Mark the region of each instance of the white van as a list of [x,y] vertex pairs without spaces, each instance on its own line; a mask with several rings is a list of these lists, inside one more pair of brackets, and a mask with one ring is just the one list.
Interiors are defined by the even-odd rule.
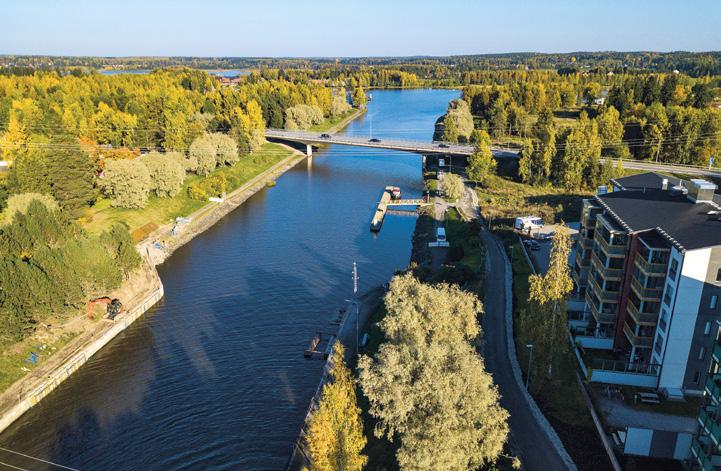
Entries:
[[519,231],[528,231],[529,227],[532,230],[540,229],[544,227],[544,222],[540,217],[534,216],[526,216],[524,217],[517,217],[515,221],[514,228]]
[[445,228],[439,227],[436,231],[436,241],[440,242],[444,242],[446,241],[446,237]]

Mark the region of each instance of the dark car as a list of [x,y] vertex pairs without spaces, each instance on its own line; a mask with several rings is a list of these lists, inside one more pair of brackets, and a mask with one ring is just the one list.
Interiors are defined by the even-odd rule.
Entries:
[[441,148],[449,148],[449,145],[448,145],[444,143],[442,143],[438,144],[438,147]]
[[331,135],[326,133],[324,133],[320,135],[320,138],[323,139],[331,139]]
[[371,138],[370,140],[369,138],[369,142],[377,143],[381,142],[381,140],[377,138]]
[[540,245],[537,241],[533,240],[524,240],[524,245],[529,249],[533,251],[541,250],[540,249]]

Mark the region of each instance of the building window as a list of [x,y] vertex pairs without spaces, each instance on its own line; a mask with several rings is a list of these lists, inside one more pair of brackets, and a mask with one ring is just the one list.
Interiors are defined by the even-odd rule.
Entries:
[[662,352],[663,342],[663,338],[659,335],[657,335],[656,341],[654,347],[656,353],[660,356]]
[[711,322],[709,321],[708,320],[705,324],[704,331],[704,335],[708,335],[707,336],[710,334],[711,326]]
[[661,330],[665,333],[667,325],[667,318],[668,314],[666,310],[662,308],[661,313],[661,315],[659,323]]
[[721,282],[721,268],[717,270],[716,280],[717,282]]
[[698,360],[703,360],[705,356],[706,350],[706,348],[705,347],[701,347],[699,351],[698,358]]
[[717,304],[717,296],[712,294],[709,305],[709,309],[715,309]]
[[698,384],[700,379],[700,373],[699,371],[695,371],[693,377],[693,383]]
[[674,258],[675,259],[672,259],[669,271],[669,278],[675,282],[677,274],[678,266],[678,260]]
[[673,295],[673,288],[671,285],[667,285],[666,288],[664,298],[664,303],[668,306],[670,306]]

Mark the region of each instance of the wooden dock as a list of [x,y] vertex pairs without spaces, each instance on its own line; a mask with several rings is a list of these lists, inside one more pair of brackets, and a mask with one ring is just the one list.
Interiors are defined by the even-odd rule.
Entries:
[[386,186],[378,203],[377,207],[370,224],[370,230],[374,232],[380,231],[386,214],[388,213],[389,207],[404,206],[419,206],[431,204],[425,199],[393,199],[391,195],[394,188],[393,186]]

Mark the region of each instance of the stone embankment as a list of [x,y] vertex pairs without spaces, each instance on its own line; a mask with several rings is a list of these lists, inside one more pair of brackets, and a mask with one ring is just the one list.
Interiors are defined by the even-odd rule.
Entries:
[[82,333],[53,355],[44,363],[16,382],[0,395],[0,433],[4,430],[33,406],[37,404],[84,364],[98,351],[145,313],[163,297],[163,286],[155,267],[169,257],[175,250],[206,230],[261,189],[305,158],[304,154],[293,149],[293,154],[250,180],[226,197],[224,203],[210,203],[189,217],[190,222],[173,235],[174,224],[164,225],[136,246],[143,259],[142,267],[132,273],[120,288],[109,294],[110,298],[119,298],[123,303],[125,311],[113,320],[103,320],[85,325]]

